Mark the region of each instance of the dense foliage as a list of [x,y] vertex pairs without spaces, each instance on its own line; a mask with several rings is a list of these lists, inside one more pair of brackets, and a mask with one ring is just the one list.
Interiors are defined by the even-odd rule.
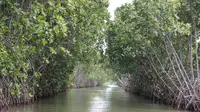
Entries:
[[110,22],[107,8],[109,4],[107,0],[0,0],[0,103],[0,107],[21,103],[28,103],[38,97],[48,96],[67,89],[73,82],[76,87],[82,87],[95,86],[114,78],[118,80],[126,90],[170,104],[177,108],[181,108],[200,111],[200,88],[199,53],[200,4],[199,0],[135,0],[130,4],[126,4],[118,8],[115,13],[115,20]]
[[0,106],[6,106],[17,103],[28,103],[35,97],[48,96],[67,89],[70,83],[70,75],[73,75],[74,66],[80,63],[97,63],[103,60],[99,58],[102,54],[102,48],[101,46],[104,40],[105,36],[106,22],[109,16],[107,10],[108,4],[108,0],[0,0],[0,71],[0,102],[1,100]]
[[184,0],[135,0],[130,4],[126,4],[117,9],[115,13],[115,20],[110,24],[107,32],[108,36],[106,40],[108,44],[107,53],[112,67],[118,74],[118,78],[126,90],[134,92],[147,97],[151,97],[155,99],[158,99],[174,106],[177,108],[191,109],[192,110],[199,111],[200,107],[199,78],[200,75],[199,70],[199,61],[198,63],[199,55],[199,42],[199,22],[200,11],[199,7],[200,1]]

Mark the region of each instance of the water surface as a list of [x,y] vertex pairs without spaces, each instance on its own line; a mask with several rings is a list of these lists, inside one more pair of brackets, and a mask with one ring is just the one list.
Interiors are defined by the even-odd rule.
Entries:
[[60,93],[57,95],[53,97],[39,100],[32,104],[28,105],[11,107],[9,110],[3,112],[182,112],[174,110],[169,106],[154,104],[149,100],[144,100],[144,99],[131,94],[123,91],[123,90],[118,87],[112,86],[103,86],[105,87],[88,88],[76,89],[72,89],[67,93]]

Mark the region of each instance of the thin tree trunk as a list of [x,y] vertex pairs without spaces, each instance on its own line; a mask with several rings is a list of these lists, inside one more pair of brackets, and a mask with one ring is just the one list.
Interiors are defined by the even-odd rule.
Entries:
[[194,75],[193,62],[192,48],[192,35],[190,35],[189,38],[189,54],[190,66],[190,70],[192,78],[193,83],[195,78]]

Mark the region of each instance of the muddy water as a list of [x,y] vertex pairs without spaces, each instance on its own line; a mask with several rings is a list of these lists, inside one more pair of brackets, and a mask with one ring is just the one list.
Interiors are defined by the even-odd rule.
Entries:
[[72,89],[67,93],[61,93],[56,96],[50,98],[44,99],[39,100],[32,104],[28,105],[11,107],[9,110],[3,112],[180,112],[182,111],[177,111],[168,106],[156,104],[154,104],[150,101],[139,97],[123,91],[123,90],[118,87],[114,86],[103,86],[105,87],[89,88],[76,89]]

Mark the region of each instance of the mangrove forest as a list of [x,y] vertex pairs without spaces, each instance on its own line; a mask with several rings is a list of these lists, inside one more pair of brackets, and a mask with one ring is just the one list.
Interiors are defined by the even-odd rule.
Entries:
[[[72,112],[129,112],[136,111],[149,112],[148,109],[152,107],[152,111],[162,108],[162,112],[170,112],[178,110],[200,112],[200,47],[200,0],[134,0],[130,3],[126,3],[116,8],[114,15],[114,19],[110,19],[111,15],[108,9],[111,0],[0,0],[0,111],[4,112],[63,112],[67,111]],[[26,105],[24,111],[15,108]],[[167,107],[174,109],[167,111]],[[108,85],[109,82],[116,85]],[[49,104],[47,109],[45,104]]]

